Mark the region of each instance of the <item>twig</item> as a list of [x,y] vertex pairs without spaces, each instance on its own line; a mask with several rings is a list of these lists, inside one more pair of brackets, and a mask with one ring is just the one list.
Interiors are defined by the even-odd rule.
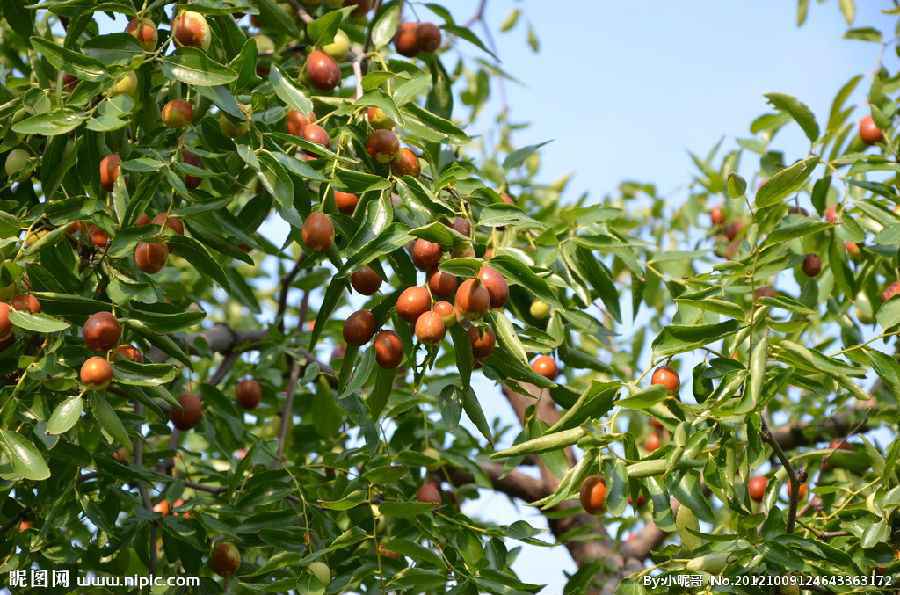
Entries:
[[228,490],[224,487],[217,487],[190,481],[185,481],[184,484],[187,487],[196,491],[201,491],[216,495],[220,494]]
[[293,7],[296,13],[299,18],[304,24],[308,24],[314,20],[312,16],[308,12],[302,4],[297,0],[288,0],[289,4]]
[[287,308],[288,294],[291,285],[301,270],[306,259],[302,255],[295,263],[293,268],[281,279],[278,303],[278,309],[276,315],[277,327],[279,332],[283,333],[285,329],[284,322],[284,318]]
[[477,22],[483,20],[484,16],[486,10],[487,0],[480,0],[478,7],[475,13],[465,24],[465,27],[470,27]]
[[356,54],[352,61],[352,68],[356,81],[355,99],[357,100],[361,98],[363,94],[363,85],[362,81],[363,77],[361,62],[363,58],[363,54]]
[[769,444],[784,467],[787,473],[789,481],[789,506],[786,530],[790,533],[794,532],[797,515],[797,509],[800,492],[797,475],[790,461],[778,441],[774,439],[772,434],[765,419],[761,418],[762,429],[761,434],[761,439]]
[[208,381],[210,385],[215,386],[221,383],[238,360],[240,356],[239,352],[228,351],[219,366],[211,376]]
[[[367,29],[367,34],[360,62],[360,73],[363,74],[367,73],[368,61],[368,55],[372,45],[372,35],[375,22],[374,17]],[[380,7],[381,1],[377,0],[376,1],[373,7],[376,15]],[[402,15],[402,1],[399,6],[399,9]]]
[[282,459],[285,450],[287,434],[289,430],[293,414],[293,404],[296,385],[300,375],[301,367],[300,363],[295,361],[292,367],[287,387],[285,404],[281,414],[281,418],[276,456],[278,460]]
[[[151,575],[156,575],[156,558],[157,524],[153,522],[150,528],[149,569]],[[137,437],[135,437],[133,445],[134,457],[134,464],[139,467],[143,466],[143,437],[139,429]],[[149,514],[152,510],[152,505],[147,487],[143,482],[138,486],[144,506]],[[135,414],[138,418],[142,418],[144,413],[144,408],[143,404],[139,402],[135,402],[134,407]]]

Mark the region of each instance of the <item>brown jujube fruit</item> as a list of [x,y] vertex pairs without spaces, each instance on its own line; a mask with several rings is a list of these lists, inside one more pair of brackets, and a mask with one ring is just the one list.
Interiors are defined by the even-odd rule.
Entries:
[[368,342],[374,334],[376,326],[376,319],[370,310],[362,309],[353,313],[345,320],[343,328],[343,336],[345,341],[351,345],[362,345]]
[[106,156],[101,159],[99,166],[100,185],[105,191],[110,192],[114,189],[115,182],[120,177],[120,168],[121,160],[118,154],[114,153]]
[[859,136],[863,143],[871,145],[880,142],[881,142],[885,139],[882,131],[876,124],[871,116],[867,115],[859,121]]
[[363,295],[373,295],[378,291],[382,283],[382,279],[378,273],[372,268],[368,266],[364,266],[351,273],[351,285],[355,291]]
[[169,216],[165,213],[158,213],[150,222],[160,226],[164,229],[169,229],[180,235],[184,236],[184,223],[178,218],[173,216]]
[[93,351],[97,352],[110,350],[118,345],[121,334],[121,328],[115,316],[110,312],[101,311],[90,316],[84,324],[82,330],[83,339],[87,347]]
[[238,383],[235,390],[236,400],[241,407],[246,410],[251,410],[256,408],[260,403],[262,396],[262,389],[260,385],[257,381],[250,379],[245,379]]
[[89,229],[89,233],[88,233],[91,244],[98,249],[102,249],[107,247],[111,241],[108,232],[97,226],[92,224]]
[[420,173],[420,167],[418,157],[413,151],[408,148],[401,148],[392,162],[390,167],[392,174],[399,177],[404,176],[418,177]]
[[443,253],[441,245],[421,238],[417,238],[414,243],[411,250],[411,255],[414,265],[421,270],[426,271],[435,267],[438,263]]
[[301,136],[306,140],[312,143],[328,148],[330,145],[330,137],[325,129],[316,124],[309,124],[303,128]]
[[482,359],[490,356],[494,348],[496,340],[495,335],[491,329],[486,327],[478,328],[473,326],[469,328],[468,333],[474,356],[477,359]]
[[415,333],[418,340],[423,343],[433,345],[439,343],[444,337],[446,333],[446,329],[441,315],[433,311],[427,311],[419,316],[415,325]]
[[444,301],[438,301],[432,306],[432,311],[440,316],[444,324],[445,328],[449,328],[457,322],[456,311],[455,307],[450,302]]
[[188,431],[197,425],[203,417],[201,397],[193,393],[184,393],[177,398],[181,407],[173,407],[170,411],[169,417],[174,426],[181,431]]
[[341,78],[341,73],[340,68],[334,59],[323,51],[315,50],[307,57],[306,72],[308,79],[313,86],[323,91],[330,91],[340,84]]
[[38,299],[33,294],[18,294],[13,297],[11,304],[14,309],[24,311],[26,310],[33,314],[37,314],[41,312],[41,305]]
[[655,370],[651,378],[651,385],[662,385],[670,395],[678,392],[680,384],[680,380],[676,371],[670,367],[666,366],[661,366]]
[[334,228],[330,217],[326,214],[318,212],[312,212],[306,219],[301,230],[301,237],[304,244],[309,248],[314,251],[320,252],[328,250],[332,245],[334,238]]
[[141,242],[135,247],[134,256],[134,260],[137,267],[142,271],[146,273],[153,274],[158,272],[163,269],[166,263],[169,252],[167,245],[163,243],[149,242]]
[[430,309],[431,305],[431,297],[427,289],[421,286],[416,286],[405,288],[398,298],[395,307],[399,316],[408,322],[415,323],[419,316]]
[[302,136],[304,128],[308,125],[314,123],[311,119],[298,110],[288,110],[286,116],[285,124],[287,133],[297,136]]
[[406,22],[399,25],[397,32],[394,38],[394,44],[396,51],[402,55],[409,57],[415,57],[419,51],[418,34],[417,36],[418,24],[414,22]]
[[427,23],[419,23],[416,32],[416,37],[417,47],[420,52],[430,53],[435,51],[441,46],[441,31],[435,24],[426,22]]
[[[182,162],[198,168],[202,168],[202,161],[199,156],[195,155],[186,149],[182,151]],[[184,178],[185,186],[189,189],[195,189],[202,183],[202,179],[200,177],[186,174]],[[179,234],[183,236],[183,231]]]
[[195,11],[183,10],[178,13],[173,21],[171,26],[172,36],[177,45],[182,46],[195,47],[204,49],[208,49],[211,41],[211,36],[208,24],[204,15]]
[[404,356],[402,341],[397,333],[391,330],[381,330],[375,337],[373,343],[375,351],[376,362],[383,368],[392,369],[398,367],[402,361]]
[[818,276],[821,271],[822,266],[822,262],[819,256],[815,254],[807,254],[804,258],[801,268],[806,276],[812,278]]
[[141,351],[137,348],[131,345],[120,345],[115,349],[114,354],[115,357],[120,357],[138,363],[142,363],[144,359]]
[[0,339],[3,339],[11,335],[12,329],[12,324],[9,317],[10,304],[4,302],[0,302]]
[[84,361],[80,371],[80,379],[82,383],[96,390],[104,388],[110,383],[113,377],[113,370],[110,364],[105,358],[98,356],[93,356]]
[[146,18],[139,19],[135,18],[130,21],[126,27],[125,32],[129,34],[135,38],[140,46],[147,52],[153,52],[156,48],[158,37],[157,29],[154,22]]
[[193,108],[192,104],[182,99],[173,99],[166,103],[161,110],[161,118],[165,126],[172,128],[182,128],[191,124],[193,120]]
[[579,496],[583,509],[590,514],[595,514],[601,512],[605,509],[605,503],[607,491],[603,478],[598,475],[594,475],[586,477],[582,484]]
[[390,163],[398,154],[400,150],[399,141],[396,134],[392,131],[387,129],[375,129],[369,136],[367,140],[366,147],[367,152],[372,159],[379,163],[384,164]]
[[466,219],[462,217],[455,217],[451,226],[457,232],[464,236],[469,236],[471,232],[471,226],[470,222]]
[[448,298],[454,295],[458,287],[458,280],[456,276],[435,268],[427,275],[428,286],[432,294],[436,296]]
[[645,450],[649,452],[653,452],[659,448],[661,442],[659,434],[656,432],[652,432],[645,438],[643,446]]
[[209,563],[210,568],[217,574],[221,576],[226,577],[233,575],[238,569],[241,563],[241,556],[236,546],[228,542],[220,541],[214,546]]
[[352,215],[359,201],[359,198],[357,194],[351,192],[335,191],[334,194],[335,205],[341,213],[348,215]]
[[476,279],[466,279],[459,287],[455,295],[454,303],[458,311],[462,317],[471,319],[480,317],[487,312],[490,306],[490,294],[480,281]]
[[426,481],[417,489],[416,498],[419,502],[440,506],[443,502],[439,487],[435,482],[430,481]]
[[490,308],[500,308],[504,306],[508,299],[509,293],[508,285],[503,275],[488,265],[484,265],[479,271],[477,276],[487,290],[490,296]]

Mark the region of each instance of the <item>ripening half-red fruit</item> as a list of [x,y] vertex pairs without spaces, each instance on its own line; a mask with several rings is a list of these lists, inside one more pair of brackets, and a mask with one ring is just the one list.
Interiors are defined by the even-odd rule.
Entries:
[[126,27],[125,32],[133,36],[144,51],[151,52],[156,49],[158,38],[157,28],[154,22],[148,19],[144,18],[139,19],[135,18],[130,21]]
[[500,308],[504,306],[508,299],[509,293],[508,285],[503,275],[488,265],[484,265],[479,271],[477,276],[489,293],[490,297],[490,304],[491,308]]
[[423,343],[433,345],[438,344],[444,337],[446,333],[446,329],[441,315],[433,311],[426,311],[418,317],[415,324],[415,333],[418,340]]
[[881,142],[885,139],[882,130],[877,126],[872,117],[869,115],[862,118],[859,122],[859,137],[864,143],[869,145]]
[[182,431],[188,431],[197,425],[203,417],[201,397],[193,393],[184,393],[177,398],[181,407],[173,407],[169,413],[170,420],[176,428]]
[[386,164],[391,162],[397,155],[400,150],[399,141],[396,134],[392,131],[387,129],[376,129],[368,137],[366,146],[367,152],[373,159],[379,163]]
[[443,253],[441,245],[421,238],[415,240],[411,249],[411,255],[414,265],[421,270],[426,271],[435,267],[438,263]]
[[399,177],[409,175],[407,176],[418,177],[421,171],[419,164],[418,157],[413,151],[408,148],[402,148],[397,154],[390,166],[392,174]]
[[478,328],[473,326],[469,328],[468,333],[474,356],[477,359],[483,359],[490,356],[495,346],[496,339],[495,335],[491,329],[487,327]]
[[191,103],[182,99],[173,99],[166,103],[161,110],[161,119],[166,127],[175,128],[182,128],[190,125],[193,120],[193,107]]
[[826,208],[824,212],[824,219],[829,223],[833,224],[837,223],[838,219],[837,211],[836,207],[832,205]]
[[856,259],[860,258],[862,254],[861,250],[859,246],[856,242],[846,241],[844,245],[846,251],[851,258]]
[[4,302],[0,302],[0,339],[5,339],[12,335],[12,324],[9,317],[10,305]]
[[605,509],[605,502],[607,493],[607,489],[604,481],[602,477],[598,475],[592,475],[584,479],[580,491],[580,501],[585,511],[591,514],[595,514],[601,512]]
[[444,324],[445,328],[449,328],[457,323],[457,316],[455,307],[450,302],[444,301],[438,301],[433,306],[431,311],[440,316]]
[[[799,484],[798,495],[798,502],[805,502],[807,498],[808,494],[808,484],[805,482]],[[792,498],[792,489],[791,484],[788,480],[787,485],[787,490],[788,498]]]
[[106,156],[100,161],[99,169],[100,181],[101,187],[108,192],[113,191],[116,180],[120,177],[120,168],[121,160],[118,154],[113,153]]
[[754,290],[753,295],[754,300],[758,300],[764,297],[772,298],[777,297],[778,293],[773,287],[769,286],[763,286]]
[[448,298],[454,295],[458,288],[458,281],[457,277],[449,273],[434,268],[428,273],[427,278],[428,287],[433,295],[440,297]]
[[236,400],[241,407],[246,410],[251,410],[256,408],[260,403],[262,396],[262,390],[261,385],[255,380],[248,379],[238,382],[235,392]]
[[328,250],[332,245],[335,233],[333,224],[330,217],[326,214],[318,212],[312,212],[306,219],[301,230],[301,237],[304,244],[309,248],[314,251],[320,252]]
[[111,381],[113,377],[113,368],[105,358],[98,356],[93,356],[84,361],[80,371],[80,379],[82,383],[95,390],[101,390],[107,386]]
[[750,498],[758,502],[762,501],[765,496],[768,480],[765,476],[752,476],[748,482],[747,487]]
[[101,311],[90,316],[84,324],[82,330],[83,339],[86,345],[90,350],[98,352],[103,351],[107,351],[117,346],[121,335],[121,328],[119,323],[115,316],[110,312]]
[[380,367],[390,369],[397,368],[403,360],[404,355],[402,342],[398,334],[391,330],[381,330],[375,337],[373,343],[376,361]]
[[455,295],[454,303],[461,317],[469,319],[479,318],[487,312],[490,307],[491,297],[488,291],[479,279],[466,279],[459,287]]
[[165,214],[167,213],[158,213],[151,221],[154,225],[158,225],[165,229],[169,229],[179,235],[184,235],[184,224],[179,218]]
[[[202,168],[202,161],[199,156],[195,155],[186,149],[182,151],[182,162],[189,165],[199,168]],[[202,183],[202,179],[199,177],[186,174],[184,178],[185,186],[189,189],[195,189]],[[182,233],[179,235],[183,235],[183,231]]]
[[312,123],[305,126],[302,130],[301,136],[306,140],[312,143],[328,148],[330,145],[330,137],[325,129],[318,125],[313,123]]
[[512,205],[517,204],[515,200],[511,195],[504,191],[500,193],[501,202]]
[[181,46],[196,47],[206,50],[209,46],[211,41],[211,35],[208,24],[205,17],[201,13],[187,10],[183,10],[178,13],[172,24],[172,37],[177,45]]
[[416,498],[419,502],[439,506],[443,503],[439,487],[434,481],[426,481],[417,489]]
[[340,68],[334,59],[323,51],[315,50],[309,54],[306,65],[306,72],[308,79],[313,86],[322,91],[330,91],[339,85],[341,78],[341,73]]
[[364,266],[351,273],[351,284],[354,290],[363,295],[373,295],[378,291],[382,283],[382,279],[378,273],[372,268],[368,266]]
[[531,362],[531,367],[534,372],[551,380],[555,379],[558,373],[558,368],[555,360],[550,356],[544,355],[540,355]]
[[144,359],[141,351],[134,346],[125,344],[126,345],[119,345],[113,353],[114,357],[127,359],[134,362],[142,363]]
[[[13,297],[11,304],[14,309],[22,311],[27,311],[33,314],[41,313],[41,305],[38,299],[33,294],[18,294]],[[0,332],[0,336],[2,336],[3,332]]]
[[227,577],[232,575],[239,569],[241,562],[241,556],[236,546],[229,542],[219,541],[214,547],[210,557],[209,566],[214,572],[220,576]]
[[153,274],[158,272],[163,269],[166,263],[169,253],[168,247],[165,243],[151,242],[141,242],[136,245],[134,253],[134,260],[137,267],[142,271],[149,274]]
[[710,209],[710,219],[713,226],[719,226],[723,224],[725,220],[725,216],[724,212],[722,208],[717,206]]
[[334,191],[334,198],[336,206],[341,213],[348,215],[352,215],[359,201],[358,195],[352,192]]
[[345,341],[349,344],[358,346],[367,343],[374,336],[376,325],[376,320],[372,312],[366,309],[362,309],[353,313],[345,320],[343,328],[343,336]]
[[656,369],[653,373],[651,379],[651,385],[662,385],[669,394],[675,394],[678,392],[680,384],[680,380],[676,371],[670,367],[667,366],[663,366]]
[[313,123],[312,119],[297,110],[288,110],[285,123],[286,127],[286,131],[290,134],[297,136],[302,136],[303,130],[306,126]]
[[653,452],[659,448],[661,442],[659,434],[656,432],[652,432],[645,438],[643,446],[645,450],[649,452]]
[[392,129],[395,127],[395,123],[381,108],[374,106],[368,106],[366,112],[366,119],[373,128],[380,129]]
[[435,24],[426,22],[418,24],[416,32],[416,39],[417,47],[420,52],[430,53],[435,51],[441,46],[441,31]]
[[64,73],[62,81],[64,90],[69,91],[74,90],[80,80],[75,76],[68,73]]
[[413,323],[424,313],[430,309],[431,305],[431,297],[426,287],[420,286],[413,286],[403,290],[397,300],[395,307],[399,316],[408,322]]
[[895,281],[888,286],[882,293],[882,298],[885,302],[889,300],[895,296],[900,295],[900,281]]
[[409,57],[414,57],[419,53],[418,33],[418,24],[414,22],[406,22],[399,25],[397,32],[394,38],[394,44],[396,51],[402,55]]
[[106,231],[99,227],[92,224],[89,229],[88,234],[91,244],[98,249],[106,248],[110,243],[110,236]]
[[802,270],[807,277],[814,278],[820,274],[822,266],[822,262],[819,256],[815,254],[807,254],[804,259],[802,265]]
[[470,222],[466,219],[462,217],[455,217],[451,226],[457,232],[464,236],[469,236],[471,232],[471,226]]

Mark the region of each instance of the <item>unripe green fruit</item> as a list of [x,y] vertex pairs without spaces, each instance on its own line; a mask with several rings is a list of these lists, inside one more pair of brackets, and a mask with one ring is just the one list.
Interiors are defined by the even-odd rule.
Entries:
[[676,528],[684,546],[691,550],[698,548],[703,544],[703,540],[692,533],[688,529],[699,532],[700,528],[697,518],[689,507],[682,505],[678,508],[676,516]]
[[118,79],[115,84],[110,88],[110,96],[125,95],[134,97],[137,91],[138,81],[137,77],[134,71],[130,71]]
[[714,575],[720,574],[727,564],[728,554],[723,552],[717,552],[696,557],[690,560],[685,566],[686,570],[695,571],[702,571]]
[[25,149],[16,148],[9,152],[6,158],[4,166],[7,177],[13,177],[25,169],[27,165],[30,155]]
[[342,30],[338,30],[335,35],[333,41],[322,48],[323,51],[330,56],[336,59],[341,59],[345,58],[350,48],[351,43],[349,38]]
[[550,308],[548,304],[544,302],[539,300],[532,301],[529,311],[531,316],[539,320],[544,320],[549,316]]
[[330,584],[331,580],[331,571],[328,565],[323,562],[317,562],[313,562],[306,568],[310,573],[318,579],[321,584],[326,586]]

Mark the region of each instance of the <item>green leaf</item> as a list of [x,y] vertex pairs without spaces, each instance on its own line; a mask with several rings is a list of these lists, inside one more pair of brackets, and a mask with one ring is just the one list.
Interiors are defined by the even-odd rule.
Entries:
[[12,124],[12,130],[19,134],[35,134],[48,136],[65,134],[77,128],[86,119],[86,115],[69,110],[63,109],[55,111],[36,115]]
[[215,280],[224,288],[228,288],[228,280],[220,264],[215,260],[201,243],[190,237],[175,234],[169,237],[167,242],[172,254],[183,258],[201,273]]
[[503,168],[508,171],[516,168],[522,165],[530,155],[534,153],[542,147],[553,141],[545,141],[540,143],[524,147],[513,151],[504,159]]
[[47,423],[46,429],[47,433],[52,435],[65,433],[73,427],[78,421],[83,411],[83,399],[80,395],[76,395],[69,398],[58,405],[53,412]]
[[609,382],[592,381],[590,385],[582,392],[578,399],[546,432],[550,433],[567,430],[579,425],[589,419],[601,417],[607,413],[611,408],[616,395],[621,387],[621,383],[617,381]]
[[309,115],[313,110],[313,106],[312,102],[303,92],[298,89],[286,78],[281,73],[277,66],[272,65],[269,75],[269,81],[272,85],[275,94],[286,104],[288,108],[296,110],[305,115]]
[[92,82],[96,82],[106,77],[106,69],[102,63],[82,53],[73,51],[57,44],[39,37],[33,36],[31,40],[32,47],[42,54],[54,67],[69,73],[80,79]]
[[463,408],[470,420],[490,444],[492,442],[490,427],[481,405],[473,389],[469,385],[459,387],[458,393],[461,399]]
[[800,126],[810,141],[814,143],[818,138],[820,132],[818,124],[814,115],[809,107],[792,96],[780,93],[767,93],[765,96],[770,104],[778,110],[788,113]]
[[10,462],[17,476],[34,481],[41,481],[50,477],[50,471],[42,455],[34,445],[20,434],[7,430],[0,430],[0,444],[7,453]]
[[318,500],[317,505],[328,510],[343,511],[347,511],[368,501],[367,493],[363,490],[354,490],[342,498],[334,501]]
[[397,372],[397,368],[383,368],[379,365],[376,370],[375,381],[375,385],[367,400],[370,412],[373,418],[377,420],[384,408],[387,402],[394,384]]
[[763,208],[776,205],[789,195],[799,190],[807,180],[818,164],[819,159],[816,155],[797,162],[787,168],[783,169],[767,180],[758,191],[756,197],[756,204],[758,208]]
[[127,385],[136,386],[160,386],[172,382],[178,374],[178,369],[170,364],[154,363],[140,363],[120,358],[113,363],[116,382]]
[[91,400],[91,410],[100,427],[112,437],[115,443],[125,447],[130,451],[132,446],[126,429],[118,415],[103,395],[95,393]]
[[900,323],[900,298],[895,298],[883,303],[876,315],[876,319],[879,325],[886,331],[891,328]]
[[537,298],[551,305],[563,309],[563,305],[546,280],[535,273],[534,269],[515,257],[503,254],[491,258],[491,266],[503,274],[508,282],[521,285],[532,292]]
[[430,512],[436,508],[433,504],[414,501],[405,502],[397,501],[387,501],[379,504],[379,510],[385,517],[409,518]]
[[372,27],[371,35],[372,43],[375,49],[379,49],[388,45],[395,35],[397,31],[400,19],[400,12],[401,5],[398,3],[390,6],[381,12],[377,20]]
[[736,320],[729,320],[721,323],[702,325],[667,325],[652,342],[653,353],[655,358],[665,357],[691,350],[710,344],[736,332],[740,326]]
[[859,28],[850,29],[845,32],[844,38],[850,40],[854,40],[872,42],[881,44],[882,40],[882,33],[873,27],[861,27]]
[[474,365],[474,357],[470,340],[467,331],[463,328],[461,324],[455,324],[450,329],[450,333],[453,341],[454,351],[456,355],[456,362],[460,375],[463,387],[469,387],[471,380],[471,376]]
[[494,459],[507,458],[553,451],[568,447],[574,444],[587,435],[587,431],[581,426],[568,430],[550,433],[526,441],[515,445],[507,449],[490,454],[490,458]]
[[659,385],[652,385],[635,393],[630,396],[619,400],[615,402],[616,405],[627,409],[641,410],[645,410],[649,409],[666,398],[667,394],[665,388]]
[[736,199],[744,196],[747,185],[746,181],[739,175],[735,173],[731,173],[728,177],[726,186],[727,196],[732,199]]
[[500,227],[513,226],[525,229],[543,229],[545,225],[528,216],[522,209],[515,205],[503,204],[492,204],[482,209],[477,225],[495,228]]
[[41,333],[49,333],[62,331],[68,329],[70,325],[66,322],[49,316],[43,313],[35,314],[13,309],[9,309],[9,318],[13,325],[19,328],[30,331]]
[[855,18],[856,11],[855,0],[839,0],[839,6],[842,13],[848,26],[852,25]]
[[458,26],[454,24],[446,23],[444,26],[445,31],[470,43],[491,56],[495,60],[499,62],[499,59],[495,53],[489,49],[479,37],[472,32],[471,28],[468,27]]
[[213,60],[202,50],[192,47],[182,47],[177,49],[175,53],[162,58],[163,71],[168,77],[190,85],[203,86],[227,85],[237,79],[237,73],[232,69]]

